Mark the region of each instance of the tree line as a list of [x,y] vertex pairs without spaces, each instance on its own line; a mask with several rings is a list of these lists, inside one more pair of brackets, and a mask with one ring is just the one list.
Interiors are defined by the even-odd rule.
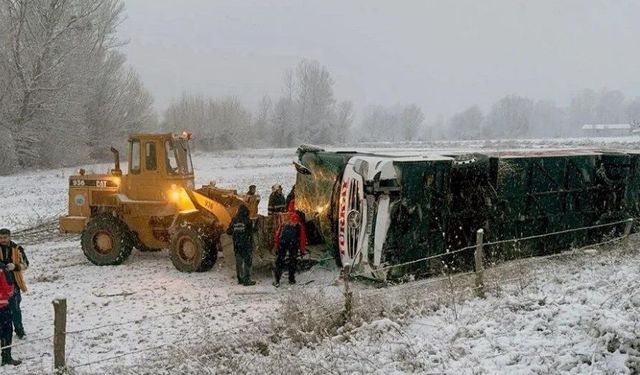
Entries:
[[536,100],[516,95],[508,95],[494,103],[485,114],[478,106],[472,106],[463,111],[452,116],[439,136],[444,138],[461,139],[472,139],[534,137],[556,137],[579,136],[583,125],[588,124],[618,124],[622,123],[636,126],[640,126],[640,98],[627,99],[621,91],[603,89],[599,91],[586,89],[573,97],[566,106],[558,106],[553,101],[545,100]]
[[186,127],[198,135],[194,141],[197,147],[206,150],[226,149],[240,147],[289,147],[302,143],[327,144],[345,143],[349,137],[349,131],[354,119],[354,112],[352,103],[348,101],[337,101],[333,89],[334,82],[328,70],[317,61],[301,60],[295,68],[285,72],[280,96],[274,100],[267,96],[263,97],[254,113],[247,109],[236,97],[210,98],[198,95],[185,94],[171,103],[165,113],[163,127],[167,131],[178,131]]
[[124,16],[124,6],[121,0],[0,0],[0,175],[30,168],[75,165],[109,157],[109,145],[124,147],[128,133],[140,131],[193,131],[196,148],[207,151],[245,147],[291,147],[304,143],[327,145],[363,142],[425,141],[436,139],[474,139],[579,136],[581,126],[588,123],[640,123],[640,99],[629,99],[617,90],[583,90],[562,107],[549,100],[536,100],[516,95],[508,95],[498,100],[485,112],[478,106],[472,106],[448,118],[438,116],[428,119],[419,106],[411,103],[366,106],[357,117],[353,102],[335,97],[333,79],[327,68],[317,61],[304,59],[283,74],[280,93],[277,97],[264,96],[256,108],[249,108],[237,97],[211,97],[186,93],[173,100],[164,112],[161,124],[153,108],[153,99],[134,70],[128,67],[116,31]]
[[417,104],[369,105],[362,110],[357,121],[353,104],[349,101],[337,101],[333,89],[334,82],[326,67],[316,61],[302,60],[295,69],[287,71],[283,78],[281,94],[275,101],[265,95],[253,113],[236,97],[215,98],[186,94],[173,101],[165,113],[164,129],[168,131],[192,130],[197,136],[195,142],[199,149],[207,151],[243,147],[291,147],[303,143],[326,145],[365,142],[395,142],[414,141],[582,136],[581,129],[584,124],[609,124],[626,123],[640,126],[640,98],[627,99],[621,91],[603,89],[599,91],[587,89],[574,96],[566,106],[560,106],[549,100],[537,100],[517,95],[508,95],[498,100],[485,112],[476,104],[448,118],[438,116],[429,120]]
[[264,96],[253,113],[237,97],[211,98],[200,95],[186,94],[173,100],[164,114],[163,130],[176,132],[187,128],[197,135],[194,139],[195,147],[206,151],[244,147],[290,147],[305,143],[324,145],[332,145],[363,141],[398,141],[423,139],[425,115],[416,104],[367,107],[362,121],[356,125],[354,105],[351,101],[337,99],[333,90],[334,82],[328,69],[317,61],[303,59],[292,69],[286,71],[283,76],[280,96],[274,99]]
[[6,174],[27,168],[71,165],[102,158],[110,145],[120,145],[126,142],[126,133],[153,127],[156,120],[152,105],[152,96],[143,86],[136,72],[126,66],[126,59],[120,50],[122,43],[116,36],[116,30],[123,18],[124,4],[119,0],[0,0],[0,174]]

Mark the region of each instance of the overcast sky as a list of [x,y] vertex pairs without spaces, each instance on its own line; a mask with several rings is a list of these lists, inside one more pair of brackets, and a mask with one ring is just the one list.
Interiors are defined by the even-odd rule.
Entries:
[[336,97],[353,101],[360,111],[365,104],[417,103],[430,119],[440,114],[447,116],[474,104],[486,107],[504,95],[514,93],[538,99],[549,98],[562,105],[583,88],[621,89],[628,97],[640,97],[640,0],[414,0],[357,0],[272,0],[180,0],[125,0],[127,19],[120,28],[121,37],[130,42],[125,48],[129,61],[137,70],[156,99],[156,108],[164,110],[172,98],[186,91],[214,96],[235,95],[252,107],[266,94],[276,97],[280,92],[283,72],[303,58],[315,59],[327,67],[334,78]]

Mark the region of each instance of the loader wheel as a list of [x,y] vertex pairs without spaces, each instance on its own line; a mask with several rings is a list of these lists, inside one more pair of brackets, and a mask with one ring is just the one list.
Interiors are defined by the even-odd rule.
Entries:
[[195,226],[186,225],[179,228],[172,237],[170,251],[170,257],[173,264],[180,272],[204,272],[210,270],[213,266],[217,258],[217,249],[215,237],[209,234],[202,228]]
[[90,220],[83,231],[81,237],[81,245],[84,253],[88,260],[95,264],[100,266],[107,265],[118,265],[128,258],[131,253],[133,246],[133,241],[132,236],[127,226],[117,218],[110,215],[100,215]]

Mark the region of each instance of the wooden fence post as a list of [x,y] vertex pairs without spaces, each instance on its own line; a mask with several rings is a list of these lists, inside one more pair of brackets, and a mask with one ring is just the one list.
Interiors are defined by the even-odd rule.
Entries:
[[483,251],[483,239],[484,231],[483,229],[479,229],[476,234],[476,238],[475,261],[475,272],[476,278],[475,277],[476,296],[483,298],[485,297],[484,289],[483,272],[483,260],[484,256]]
[[351,269],[349,265],[344,266],[344,281],[345,289],[344,293],[345,301],[345,316],[347,320],[352,320],[353,294],[350,290],[349,285],[349,281]]
[[56,299],[53,301],[54,313],[54,335],[53,339],[54,351],[54,373],[62,374],[66,368],[65,348],[66,338],[66,320],[67,308],[66,299]]
[[629,219],[625,226],[624,235],[624,243],[625,247],[628,247],[629,245],[629,238],[632,228],[633,223],[633,219]]

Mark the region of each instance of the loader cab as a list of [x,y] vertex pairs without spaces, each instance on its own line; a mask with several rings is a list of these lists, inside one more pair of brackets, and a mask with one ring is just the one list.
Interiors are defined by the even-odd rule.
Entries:
[[125,194],[131,199],[137,200],[164,201],[168,199],[167,195],[173,186],[183,187],[193,189],[194,183],[194,174],[189,145],[190,133],[184,133],[179,135],[169,134],[132,134],[129,138],[129,149],[128,172],[125,178]]

